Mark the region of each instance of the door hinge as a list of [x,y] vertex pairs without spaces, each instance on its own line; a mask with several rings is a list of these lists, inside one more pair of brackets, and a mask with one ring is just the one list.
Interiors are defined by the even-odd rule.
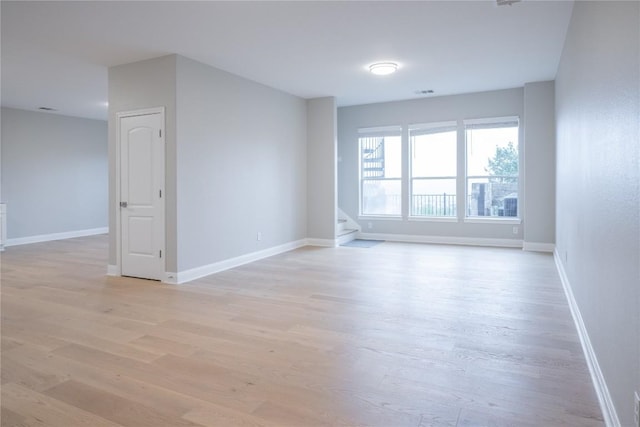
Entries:
[[159,133],[159,137],[162,138],[162,131],[160,128]]
[[162,250],[160,250],[159,253],[159,257],[162,258]]
[[162,198],[162,191],[160,188],[159,193],[159,197]]

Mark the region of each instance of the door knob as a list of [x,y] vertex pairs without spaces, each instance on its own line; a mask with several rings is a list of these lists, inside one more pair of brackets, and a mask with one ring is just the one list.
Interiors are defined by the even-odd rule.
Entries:
[[121,203],[120,201],[120,207],[125,208],[129,205],[128,204],[126,201],[122,201]]

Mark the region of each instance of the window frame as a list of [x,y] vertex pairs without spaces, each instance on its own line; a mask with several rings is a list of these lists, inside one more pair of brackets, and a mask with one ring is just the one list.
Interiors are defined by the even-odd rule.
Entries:
[[[503,117],[496,117],[476,119],[465,119],[462,123],[462,129],[464,133],[464,209],[463,219],[467,223],[489,223],[520,224],[522,220],[522,179],[522,167],[521,121],[519,116],[505,116]],[[502,128],[511,127],[507,125],[515,123],[517,128],[518,175],[469,175],[469,151],[468,131],[475,129]],[[487,178],[515,178],[517,183],[518,204],[516,216],[493,216],[469,215],[470,205],[469,181],[475,179],[484,179]]]
[[[459,175],[458,160],[459,156],[458,137],[459,124],[457,120],[450,120],[450,121],[422,123],[409,125],[407,134],[408,140],[408,171],[407,175],[408,183],[408,220],[420,221],[457,222],[459,216],[457,188],[458,190]],[[413,136],[431,134],[444,133],[447,132],[455,132],[455,141],[454,145],[455,151],[454,163],[455,175],[449,176],[414,176],[413,173],[414,166],[413,161],[413,156],[415,150]],[[414,215],[414,194],[413,192],[415,180],[445,180],[453,180],[455,189],[453,196],[454,215]],[[416,131],[418,135],[413,134]]]
[[[358,129],[358,141],[357,145],[358,155],[358,197],[359,203],[358,214],[358,218],[371,219],[402,220],[403,203],[402,190],[404,179],[403,161],[400,162],[400,172],[399,177],[395,178],[375,177],[363,177],[362,138],[389,137],[398,137],[400,140],[400,159],[402,159],[403,153],[403,128],[399,125],[393,125],[391,126],[375,127]],[[400,183],[399,205],[400,209],[398,214],[368,214],[363,212],[364,198],[364,181],[396,181]]]

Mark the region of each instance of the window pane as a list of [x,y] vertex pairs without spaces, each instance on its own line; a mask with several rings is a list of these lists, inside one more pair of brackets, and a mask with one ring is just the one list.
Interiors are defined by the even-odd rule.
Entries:
[[411,173],[412,177],[437,177],[456,176],[456,166],[457,160],[456,155],[457,133],[454,129],[453,131],[440,132],[425,134],[411,135],[412,146],[411,161]]
[[365,137],[360,137],[361,171],[361,178],[370,178],[374,177],[385,178],[401,178],[401,163],[402,159],[401,152],[401,138],[398,134],[397,136],[387,136]]
[[467,191],[467,216],[480,217],[518,217],[518,182],[517,178],[511,178],[508,183],[503,180],[490,177],[469,179]]
[[361,215],[392,215],[397,216],[401,215],[401,188],[402,166],[402,154],[401,135],[389,135],[365,136],[359,138],[361,167],[360,171],[361,187]]
[[401,215],[401,182],[399,178],[392,180],[363,180],[362,187],[362,215]]
[[449,179],[413,179],[412,181],[411,216],[449,216],[453,217],[457,216],[456,203],[456,178]]
[[484,123],[467,125],[466,132],[467,188],[466,215],[472,217],[518,217],[519,148],[517,119],[509,123]]
[[402,151],[401,150],[401,136],[385,137],[385,178],[401,178]]
[[484,128],[467,128],[466,132],[467,158],[467,176],[518,176],[518,126],[512,127]]

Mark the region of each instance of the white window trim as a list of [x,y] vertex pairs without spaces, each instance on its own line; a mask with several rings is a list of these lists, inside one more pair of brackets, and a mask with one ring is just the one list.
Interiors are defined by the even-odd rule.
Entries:
[[[407,204],[408,213],[407,220],[412,221],[451,222],[458,222],[458,216],[426,216],[411,215],[413,199],[413,186],[414,180],[425,180],[450,179],[455,181],[457,187],[459,177],[457,172],[455,176],[430,176],[426,177],[420,176],[412,176],[412,161],[409,159],[407,177],[409,181],[408,183],[409,187]],[[449,132],[451,131],[456,132],[456,158],[458,158],[458,132],[459,128],[457,119],[448,121],[436,122],[414,124],[408,125],[408,156],[411,157],[413,149],[411,137],[413,131],[435,131],[432,133],[440,133],[436,131]],[[458,207],[457,194],[456,195],[456,212]],[[456,161],[456,173],[458,166]]]
[[514,123],[512,122],[518,123],[518,127],[520,124],[520,120],[519,116],[506,116],[502,117],[481,118],[473,119],[463,119],[463,127],[478,125],[503,124],[501,123]]
[[358,216],[358,219],[380,220],[385,220],[402,221],[404,216],[400,215],[379,215],[381,214],[373,215],[364,215],[362,214]]
[[[362,211],[363,195],[362,161],[363,162],[359,138],[376,137],[400,136],[401,140],[401,156],[402,154],[402,125],[390,125],[392,126],[387,126],[363,128],[358,128],[358,199],[358,219],[382,219],[403,220],[402,213],[397,215],[365,214]],[[401,188],[404,178],[402,168],[400,177],[394,178],[368,178],[368,180],[375,180],[388,181],[399,180],[401,184]],[[403,201],[401,196],[400,204],[401,212],[403,207]]]
[[521,150],[521,129],[519,116],[506,116],[502,117],[481,118],[473,119],[464,119],[462,129],[465,135],[464,148],[464,186],[465,190],[464,197],[464,202],[463,223],[475,223],[512,224],[516,225],[522,222],[520,202],[518,204],[518,215],[515,217],[507,217],[493,216],[489,217],[477,216],[467,216],[468,204],[468,183],[469,179],[480,178],[487,178],[488,176],[467,175],[468,164],[467,163],[467,148],[466,133],[469,128],[473,129],[475,125],[496,125],[510,123],[516,123],[518,127],[518,142],[519,164],[517,176],[502,176],[506,178],[516,178],[518,181],[518,189],[522,188],[521,163],[522,159]]
[[463,222],[468,223],[475,223],[496,224],[512,224],[516,225],[522,223],[522,219],[518,217],[488,217],[475,216],[471,217],[465,217]]
[[406,220],[413,222],[442,222],[455,223],[459,222],[459,217],[430,216],[409,216]]

